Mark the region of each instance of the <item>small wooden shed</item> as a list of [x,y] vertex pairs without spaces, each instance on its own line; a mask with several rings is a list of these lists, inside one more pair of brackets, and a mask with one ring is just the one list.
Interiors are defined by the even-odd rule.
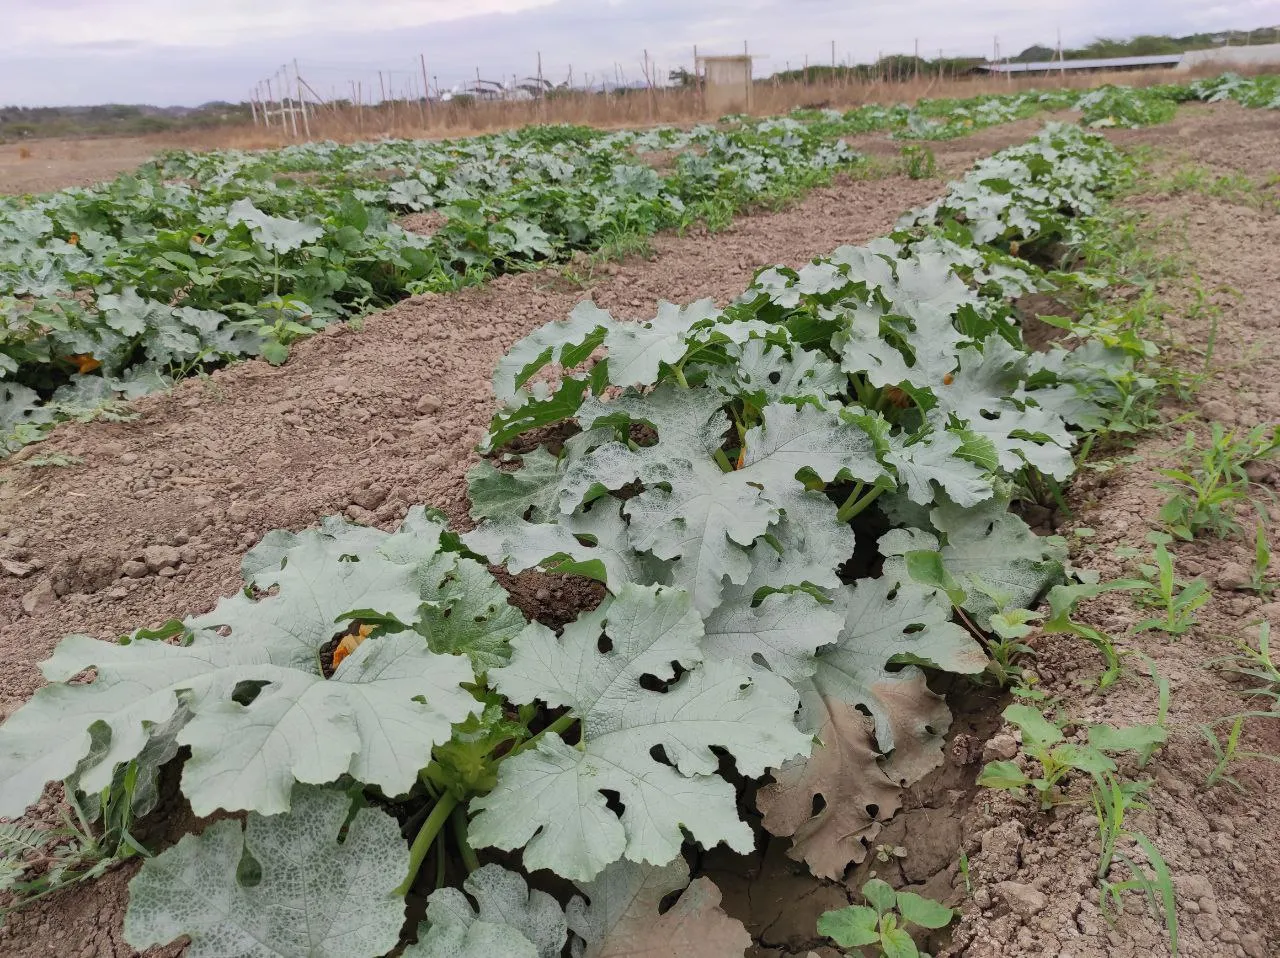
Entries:
[[697,67],[703,78],[704,106],[707,113],[714,116],[751,111],[753,103],[752,56],[745,54],[720,56],[698,56]]

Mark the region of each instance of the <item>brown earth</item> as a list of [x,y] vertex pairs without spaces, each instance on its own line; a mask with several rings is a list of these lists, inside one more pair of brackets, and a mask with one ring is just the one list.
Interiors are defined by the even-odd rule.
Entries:
[[[717,236],[658,237],[653,258],[602,267],[583,290],[549,273],[511,277],[449,297],[416,298],[366,320],[363,329],[335,328],[299,345],[285,367],[245,363],[138,402],[134,423],[70,425],[27,454],[82,456],[83,466],[0,469],[0,558],[39,566],[25,578],[0,577],[0,715],[14,711],[42,682],[35,666],[67,631],[106,637],[207,609],[237,586],[239,556],[269,528],[308,526],[328,512],[390,527],[412,503],[429,502],[465,526],[465,470],[493,406],[487,377],[504,348],[531,329],[566,312],[586,294],[621,316],[650,317],[657,299],[726,301],[742,289],[757,265],[804,262],[813,254],[885,233],[899,213],[936,196],[942,184],[895,177],[820,189],[790,211],[747,217]],[[1048,817],[972,785],[1002,704],[979,692],[960,699],[945,766],[904,797],[904,809],[879,837],[908,850],[904,860],[863,865],[843,884],[817,882],[799,871],[776,840],[747,863],[711,853],[702,864],[725,889],[726,909],[746,922],[758,944],[752,954],[774,958],[821,949],[812,924],[823,910],[844,904],[873,866],[896,885],[914,883],[965,908],[950,954],[1087,956],[1167,953],[1160,924],[1130,895],[1129,914],[1112,931],[1098,913],[1091,811],[1065,808]],[[1280,785],[1267,763],[1241,763],[1247,796],[1201,789],[1209,755],[1194,725],[1240,709],[1233,685],[1199,666],[1242,637],[1260,602],[1221,590],[1201,615],[1202,626],[1174,641],[1149,632],[1125,644],[1151,656],[1173,683],[1172,743],[1155,759],[1151,809],[1133,821],[1160,846],[1178,879],[1184,954],[1261,956],[1280,950],[1280,934],[1265,875],[1280,874],[1273,827]],[[1206,290],[1230,284],[1242,295],[1215,294],[1223,309],[1215,382],[1204,391],[1205,413],[1246,423],[1280,416],[1280,319],[1275,300],[1280,222],[1274,215],[1197,195],[1136,200],[1162,229],[1160,240],[1195,264]],[[89,887],[60,895],[13,916],[0,933],[0,956],[133,956],[119,934],[129,867]],[[1181,436],[1179,430],[1140,442],[1144,462],[1074,486],[1076,521],[1097,531],[1080,563],[1114,576],[1113,544],[1142,545],[1159,504],[1151,478]],[[1170,165],[1184,149],[1195,162],[1262,175],[1276,170],[1277,115],[1219,108],[1186,110],[1174,125],[1119,138],[1161,146]],[[1078,720],[1149,721],[1155,709],[1150,680],[1130,677],[1104,697],[1073,684],[1101,670],[1090,650],[1059,640],[1039,643],[1042,682]],[[1033,132],[1035,124],[1013,124],[937,150],[945,173]],[[1225,560],[1243,561],[1247,543],[1228,539],[1179,548],[1182,573],[1218,572]],[[1184,274],[1166,288],[1170,326],[1190,343],[1203,342],[1203,322],[1183,316],[1192,301]],[[1090,607],[1089,620],[1118,634],[1136,615],[1123,599]],[[1245,747],[1280,753],[1274,729],[1261,720]],[[177,565],[145,564],[147,546],[177,549]],[[967,850],[974,896],[965,899],[957,859]],[[54,800],[48,795],[35,815],[51,818]]]
[[160,141],[147,138],[103,138],[99,139],[52,139],[0,145],[0,194],[40,193],[71,187],[89,186],[145,163],[156,153],[165,148]]
[[[1204,786],[1214,759],[1199,726],[1267,703],[1240,697],[1244,686],[1206,664],[1235,651],[1237,641],[1256,643],[1261,619],[1280,629],[1280,603],[1239,588],[1243,570],[1252,568],[1254,515],[1262,517],[1271,543],[1280,543],[1280,508],[1275,491],[1280,473],[1272,464],[1255,467],[1254,506],[1240,511],[1246,535],[1173,544],[1179,576],[1203,576],[1215,589],[1191,631],[1176,639],[1155,631],[1125,635],[1146,614],[1120,593],[1088,605],[1082,620],[1119,638],[1127,657],[1126,678],[1105,695],[1090,691],[1102,665],[1090,646],[1054,635],[1034,642],[1041,687],[1077,722],[1131,724],[1155,721],[1157,696],[1142,655],[1170,682],[1169,741],[1146,770],[1125,769],[1136,777],[1154,777],[1146,811],[1131,815],[1125,826],[1154,840],[1174,876],[1181,955],[1269,957],[1280,953],[1280,919],[1275,908],[1273,880],[1280,872],[1280,766],[1264,760],[1239,760],[1230,770],[1244,789]],[[1114,555],[1122,545],[1151,552],[1145,535],[1159,526],[1157,512],[1167,496],[1156,488],[1160,468],[1181,465],[1177,450],[1188,428],[1203,436],[1210,421],[1241,428],[1280,422],[1280,261],[1274,253],[1280,238],[1274,179],[1280,172],[1280,118],[1276,114],[1225,109],[1186,111],[1169,127],[1116,134],[1121,142],[1155,147],[1154,171],[1160,178],[1189,165],[1207,167],[1215,177],[1243,173],[1263,185],[1236,203],[1200,194],[1141,195],[1128,204],[1140,211],[1158,252],[1178,257],[1177,273],[1158,287],[1173,344],[1168,363],[1188,373],[1202,372],[1213,310],[1220,321],[1210,375],[1193,403],[1167,403],[1166,422],[1188,413],[1190,421],[1147,436],[1119,454],[1141,456],[1138,463],[1078,478],[1069,499],[1076,516],[1059,531],[1085,526],[1096,531],[1076,552],[1075,562],[1111,578],[1135,575],[1134,562]],[[1002,793],[988,793],[959,816],[974,889],[949,954],[1094,958],[1171,953],[1164,927],[1131,893],[1123,916],[1110,925],[1100,910],[1096,873],[1099,838],[1091,807],[1061,808],[1046,815]],[[1280,755],[1279,715],[1249,720],[1240,748]],[[1145,859],[1132,843],[1121,843],[1140,863]],[[1209,297],[1200,308],[1197,288]],[[1121,866],[1111,880],[1129,876]]]

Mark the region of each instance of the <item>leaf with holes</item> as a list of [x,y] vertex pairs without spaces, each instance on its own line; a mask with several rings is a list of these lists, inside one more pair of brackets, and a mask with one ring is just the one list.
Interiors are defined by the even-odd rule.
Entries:
[[818,742],[809,758],[790,762],[771,771],[774,781],[762,787],[755,797],[765,828],[772,834],[793,839],[788,856],[806,863],[815,875],[839,880],[850,862],[861,862],[882,828],[899,807],[899,787],[880,769],[871,724],[852,704],[821,696],[811,687],[802,696],[806,722],[814,728]]
[[604,341],[605,333],[615,325],[611,316],[589,301],[584,301],[574,308],[566,321],[549,323],[523,338],[510,348],[496,366],[493,377],[493,389],[498,400],[508,406],[515,406],[519,392],[531,377],[551,363],[557,363],[566,370],[581,364]]
[[[807,760],[790,763],[774,772],[775,784],[762,788],[756,801],[770,832],[794,838],[790,856],[805,861],[816,874],[838,878],[849,863],[862,861],[867,846],[897,804],[898,785],[917,780],[942,761],[941,743],[951,717],[942,699],[928,689],[922,671],[911,663],[928,664],[953,672],[976,673],[985,669],[986,655],[964,630],[949,622],[950,604],[934,590],[886,577],[860,580],[854,585],[837,591],[835,607],[845,616],[838,642],[818,652],[813,675],[800,683],[802,725],[816,734],[820,745]],[[824,799],[821,811],[811,815],[815,797]],[[889,754],[882,766],[879,762],[881,752]]]
[[[809,740],[793,726],[794,691],[778,676],[717,661],[701,663],[702,624],[689,595],[677,590],[627,585],[613,598],[567,627],[561,637],[534,623],[516,641],[512,664],[490,673],[490,680],[513,703],[541,701],[551,708],[568,706],[582,724],[582,747],[571,747],[557,734],[546,735],[536,746],[502,762],[496,789],[473,802],[472,842],[509,850],[524,847],[524,865],[531,870],[545,867],[574,880],[589,880],[618,858],[664,865],[679,854],[685,831],[708,848],[722,841],[742,852],[753,847],[751,831],[738,815],[733,786],[718,775],[717,746],[733,756],[741,773],[754,778],[768,766],[807,750]],[[609,806],[604,791],[615,792],[623,809],[620,814]],[[652,680],[669,685],[664,693],[648,689]],[[688,670],[677,678],[676,666]]]
[[628,539],[628,529],[615,500],[602,498],[589,510],[562,517],[556,523],[531,523],[519,518],[485,523],[463,537],[468,547],[517,574],[531,568],[540,568],[556,574],[576,574],[602,582],[615,594],[627,583],[652,584],[654,571],[632,547]]

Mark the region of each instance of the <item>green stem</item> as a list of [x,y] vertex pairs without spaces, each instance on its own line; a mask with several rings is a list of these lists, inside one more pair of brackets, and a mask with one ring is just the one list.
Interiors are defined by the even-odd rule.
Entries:
[[689,386],[682,370],[681,365],[671,367],[677,381],[682,388],[688,389]]
[[865,482],[859,480],[855,485],[852,491],[841,506],[838,514],[843,515],[845,511],[853,507],[859,497],[865,488]]
[[567,712],[545,728],[523,743],[514,747],[508,754],[508,758],[536,745],[541,738],[549,733],[561,734],[569,728],[578,718],[571,712]]
[[443,830],[437,834],[435,843],[436,849],[436,871],[434,888],[437,890],[444,887],[446,875],[446,851],[445,834]]
[[723,449],[716,449],[714,456],[715,460],[725,474],[726,473],[734,471],[733,467]]
[[407,876],[395,892],[401,896],[406,895],[412,886],[435,838],[448,820],[453,810],[458,805],[458,799],[450,792],[446,792],[437,802],[415,838],[410,850],[410,862]]
[[481,867],[477,855],[469,843],[468,834],[468,821],[465,809],[459,806],[452,812],[451,819],[455,839],[464,864],[469,873],[477,870]]
[[852,504],[841,508],[837,517],[841,522],[848,522],[859,514],[885,491],[882,487],[877,487],[866,494],[863,498]]

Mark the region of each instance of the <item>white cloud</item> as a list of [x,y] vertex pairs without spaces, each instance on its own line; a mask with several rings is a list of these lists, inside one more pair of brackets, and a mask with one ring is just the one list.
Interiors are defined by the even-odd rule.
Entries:
[[171,0],[117,0],[110,2],[64,0],[44,6],[31,8],[9,18],[9,42],[17,47],[55,49],[68,46],[139,43],[169,46],[202,47],[234,45],[252,39],[297,37],[316,31],[348,31],[354,34],[429,27],[434,24],[497,13],[515,13],[547,5],[555,0],[468,0],[466,4],[450,0],[363,0],[358,4],[343,0],[225,0],[218,2],[175,2]]
[[880,53],[910,53],[918,38],[922,55],[985,55],[998,33],[1003,51],[1012,54],[1034,43],[1054,44],[1059,28],[1067,45],[1079,45],[1100,36],[1126,36],[1147,32],[1177,34],[1280,23],[1280,0],[1043,0],[751,0],[427,0],[273,0],[204,0],[200,4],[169,0],[47,0],[38,8],[29,0],[0,0],[0,4],[29,3],[27,10],[6,14],[6,56],[0,59],[0,95],[27,104],[114,102],[190,103],[242,98],[253,84],[296,56],[305,74],[323,92],[345,90],[352,79],[376,90],[380,69],[406,83],[424,52],[431,72],[446,87],[474,76],[477,66],[487,78],[531,74],[541,51],[545,76],[562,81],[572,63],[575,79],[612,77],[616,68],[636,79],[646,47],[662,72],[691,63],[694,44],[703,52],[738,51],[746,40],[753,52],[769,55],[756,69],[763,74],[804,62],[827,63],[833,39],[839,61],[867,62]]

